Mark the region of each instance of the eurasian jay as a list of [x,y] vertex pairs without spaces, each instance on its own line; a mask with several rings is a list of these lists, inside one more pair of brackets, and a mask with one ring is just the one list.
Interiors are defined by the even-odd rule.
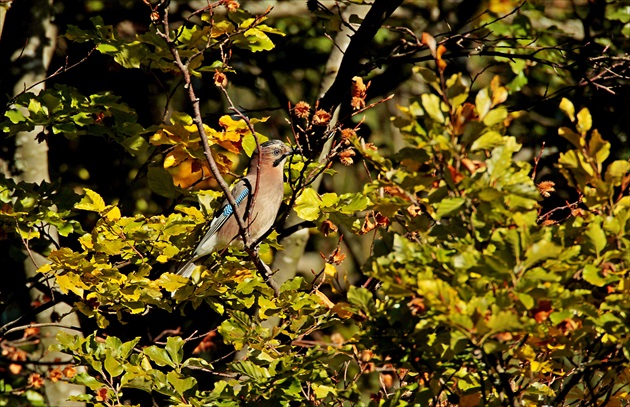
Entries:
[[[271,140],[260,144],[261,153],[256,150],[251,158],[247,175],[236,183],[231,192],[237,205],[237,211],[242,216],[251,241],[256,241],[272,227],[281,205],[284,194],[284,167],[287,157],[296,152],[280,140]],[[191,276],[197,265],[197,260],[231,244],[243,245],[238,224],[233,213],[233,208],[226,199],[211,222],[210,227],[193,252],[191,258],[177,270],[177,274],[187,277]]]

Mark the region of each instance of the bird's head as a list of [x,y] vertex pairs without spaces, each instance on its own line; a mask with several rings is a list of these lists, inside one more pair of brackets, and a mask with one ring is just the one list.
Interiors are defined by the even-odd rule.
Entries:
[[[262,153],[260,157],[261,163],[265,164],[269,163],[274,167],[283,166],[286,159],[289,156],[296,153],[295,150],[280,140],[270,140],[261,144],[260,146]],[[255,162],[259,153],[255,151],[251,162]]]

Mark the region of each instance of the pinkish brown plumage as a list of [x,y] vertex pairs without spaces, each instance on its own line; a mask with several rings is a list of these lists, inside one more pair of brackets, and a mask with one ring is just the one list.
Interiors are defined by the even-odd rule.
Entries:
[[[272,140],[261,144],[261,153],[255,152],[250,162],[247,175],[236,183],[231,192],[237,202],[237,211],[242,215],[251,240],[255,241],[271,228],[277,216],[284,194],[283,174],[284,164],[288,156],[294,153],[293,149],[279,140]],[[210,227],[193,252],[190,260],[178,269],[176,273],[189,278],[197,266],[196,262],[200,259],[231,244],[242,244],[238,224],[233,214],[231,206],[226,199],[212,221]]]

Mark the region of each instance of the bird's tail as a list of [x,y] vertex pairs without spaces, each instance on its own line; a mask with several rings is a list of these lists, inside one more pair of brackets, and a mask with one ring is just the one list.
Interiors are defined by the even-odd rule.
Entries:
[[197,266],[192,259],[188,261],[177,270],[176,273],[177,274],[187,278],[191,277],[193,272]]

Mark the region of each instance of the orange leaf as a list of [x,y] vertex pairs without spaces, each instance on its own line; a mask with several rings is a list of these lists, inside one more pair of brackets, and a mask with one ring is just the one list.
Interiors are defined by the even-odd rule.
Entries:
[[437,65],[440,72],[444,71],[447,65],[447,64],[442,58],[443,54],[446,52],[446,47],[443,45],[439,45],[437,49],[436,54],[435,56]]
[[422,44],[427,46],[430,50],[433,57],[435,58],[437,54],[436,53],[436,42],[433,36],[427,32],[423,32],[422,34],[421,41]]

